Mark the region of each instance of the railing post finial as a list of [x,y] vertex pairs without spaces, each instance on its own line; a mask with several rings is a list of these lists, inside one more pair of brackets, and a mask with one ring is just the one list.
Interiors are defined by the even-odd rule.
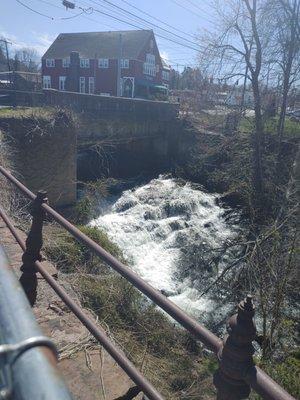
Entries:
[[219,364],[219,368],[214,376],[214,384],[217,389],[217,400],[239,400],[247,398],[250,393],[250,386],[244,381],[247,371],[255,364],[252,357],[255,351],[252,342],[256,336],[256,327],[253,320],[255,309],[251,295],[248,295],[238,306],[238,313],[232,316],[227,323],[227,329],[228,335],[224,337],[223,345],[218,354]]
[[39,191],[37,194],[36,199],[32,202],[31,207],[32,223],[30,231],[26,240],[26,249],[22,257],[23,263],[21,267],[22,274],[20,278],[20,282],[26,294],[31,306],[33,306],[35,302],[37,293],[37,281],[35,263],[37,261],[41,261],[42,258],[40,253],[43,243],[42,233],[43,223],[45,219],[45,213],[41,205],[48,202],[46,191]]

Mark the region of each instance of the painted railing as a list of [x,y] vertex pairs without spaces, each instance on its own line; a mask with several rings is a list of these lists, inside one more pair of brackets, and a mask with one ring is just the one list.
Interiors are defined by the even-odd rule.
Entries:
[[[36,297],[37,282],[36,273],[39,272],[62,300],[121,367],[137,386],[138,391],[142,392],[151,400],[159,400],[164,399],[147,379],[143,376],[117,347],[110,340],[105,333],[70,297],[51,275],[44,268],[41,262],[42,234],[43,222],[47,214],[65,229],[74,237],[89,248],[93,253],[104,261],[162,309],[188,331],[208,349],[216,354],[219,364],[219,368],[215,374],[213,379],[217,392],[217,399],[235,400],[244,399],[249,396],[251,388],[263,398],[269,400],[290,400],[294,398],[274,381],[256,365],[253,360],[254,348],[252,343],[256,336],[256,328],[253,319],[255,311],[252,298],[249,294],[238,306],[238,312],[229,319],[227,328],[228,334],[223,341],[188,315],[161,293],[146,282],[128,267],[115,258],[78,229],[47,204],[47,195],[44,191],[35,195],[4,168],[0,166],[0,172],[27,197],[32,200],[32,225],[25,244],[5,212],[0,207],[0,215],[24,252],[23,256],[22,275],[20,280],[30,302],[34,304]],[[137,395],[136,390],[132,396],[123,397],[129,400]]]

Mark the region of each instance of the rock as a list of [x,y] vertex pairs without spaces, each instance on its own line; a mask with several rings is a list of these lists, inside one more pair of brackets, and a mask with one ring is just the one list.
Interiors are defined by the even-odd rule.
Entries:
[[234,207],[241,206],[243,202],[239,193],[237,192],[227,192],[227,193],[220,197],[219,201],[223,202],[227,204],[232,207]]

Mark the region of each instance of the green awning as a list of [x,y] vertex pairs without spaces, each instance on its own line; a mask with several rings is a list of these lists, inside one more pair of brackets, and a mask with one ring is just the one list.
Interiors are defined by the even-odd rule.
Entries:
[[160,90],[167,90],[167,87],[166,87],[162,85],[154,85],[154,88]]

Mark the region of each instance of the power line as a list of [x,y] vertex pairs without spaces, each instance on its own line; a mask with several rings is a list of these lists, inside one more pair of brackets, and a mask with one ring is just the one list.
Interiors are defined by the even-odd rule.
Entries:
[[[134,27],[142,30],[145,28],[140,26],[129,22],[119,18],[115,16],[104,12],[97,9],[93,8],[94,11],[107,16],[118,21]],[[170,38],[164,36],[160,34],[156,33],[156,36],[162,38],[179,45],[193,50],[199,52],[200,50],[200,48],[196,48],[179,42]],[[80,9],[82,8],[80,7],[79,7]]]
[[54,17],[52,17],[48,15],[42,13],[30,7],[19,0],[16,0],[17,2],[29,10],[41,16],[45,17],[49,19],[54,20]]
[[199,18],[205,19],[208,22],[213,24],[213,22],[212,21],[205,18],[199,14],[187,7],[179,3],[175,0],[171,0],[173,3],[189,12],[190,13]]
[[[180,39],[192,44],[198,46],[198,44],[177,34],[172,32],[171,31],[160,26],[147,20],[147,19],[140,17],[133,13],[124,9],[124,8],[118,6],[112,3],[108,0],[102,0],[102,2],[104,2],[115,8],[116,8],[142,21],[163,31],[175,36]],[[92,2],[97,4],[100,5],[98,1],[92,0],[91,0]]]
[[212,17],[212,15],[211,15],[206,11],[204,10],[197,4],[193,1],[191,0],[186,0],[186,1],[199,10],[204,13],[209,17]]
[[161,23],[162,23],[172,29],[181,33],[185,34],[185,35],[190,37],[194,39],[194,36],[181,30],[180,29],[173,26],[165,22],[141,9],[132,4],[126,0],[120,0],[123,2],[133,8],[155,20]]

